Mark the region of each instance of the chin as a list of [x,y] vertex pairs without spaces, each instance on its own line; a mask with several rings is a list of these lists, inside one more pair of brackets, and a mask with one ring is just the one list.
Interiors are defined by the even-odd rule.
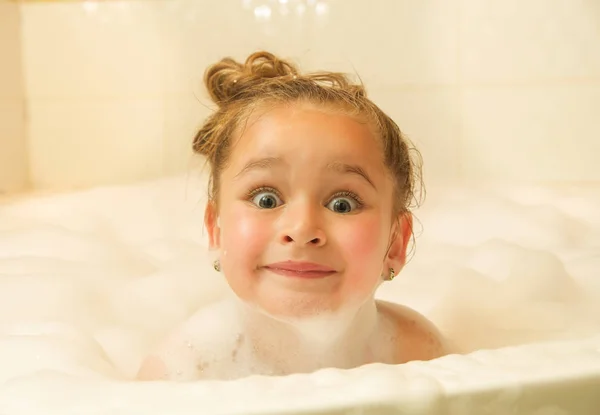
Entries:
[[[278,320],[285,321],[310,320],[322,318],[336,318],[354,314],[364,304],[366,300],[348,299],[342,302],[333,302],[330,295],[325,298],[320,296],[301,294],[302,295],[280,296],[275,296],[266,301],[256,301],[254,305],[264,313]],[[278,301],[273,301],[273,298],[278,298]]]
[[310,298],[311,296],[301,295],[303,296],[293,296],[290,298],[278,297],[278,301],[274,302],[271,298],[268,302],[258,302],[257,305],[260,310],[272,317],[281,320],[309,319],[329,315],[336,314],[339,310],[339,306],[328,302],[324,302],[322,298]]
[[244,290],[237,290],[233,287],[237,297],[253,309],[278,320],[287,321],[302,319],[306,320],[321,317],[332,317],[359,309],[369,297],[371,293],[362,295],[354,291],[345,294],[338,283],[326,283],[306,284],[297,281],[279,280],[270,279],[253,286],[246,286]]

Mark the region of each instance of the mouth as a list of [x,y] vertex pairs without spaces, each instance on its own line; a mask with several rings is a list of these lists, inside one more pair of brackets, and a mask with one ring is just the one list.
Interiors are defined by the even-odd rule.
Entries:
[[281,275],[289,277],[312,279],[324,278],[332,275],[336,273],[336,270],[330,267],[315,263],[290,261],[283,262],[275,263],[262,267],[272,272]]

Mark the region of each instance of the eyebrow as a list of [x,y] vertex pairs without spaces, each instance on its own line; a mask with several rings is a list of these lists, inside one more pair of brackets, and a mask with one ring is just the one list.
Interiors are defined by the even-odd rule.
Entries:
[[284,162],[281,158],[277,157],[266,157],[263,158],[251,160],[241,169],[239,173],[234,176],[234,180],[239,178],[241,176],[252,170],[259,169],[269,169],[276,165],[280,164],[284,164]]
[[339,162],[332,162],[327,165],[327,169],[344,174],[355,174],[361,177],[365,180],[376,190],[377,189],[373,182],[368,175],[364,169],[357,165],[353,165]]
[[[263,158],[251,160],[241,169],[239,173],[234,176],[234,180],[235,180],[252,170],[263,169],[269,169],[276,165],[286,164],[284,160],[278,157],[267,157]],[[332,162],[327,165],[327,170],[328,170],[343,174],[355,174],[367,181],[376,191],[377,189],[373,182],[363,168],[359,166],[335,161],[337,162]]]

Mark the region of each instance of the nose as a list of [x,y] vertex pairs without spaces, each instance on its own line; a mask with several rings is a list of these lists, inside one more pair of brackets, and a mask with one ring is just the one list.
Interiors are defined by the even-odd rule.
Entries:
[[288,206],[282,218],[282,225],[279,238],[281,244],[295,244],[301,246],[307,245],[316,247],[325,245],[326,241],[326,236],[324,231],[320,225],[320,219],[316,210],[305,204],[300,205]]

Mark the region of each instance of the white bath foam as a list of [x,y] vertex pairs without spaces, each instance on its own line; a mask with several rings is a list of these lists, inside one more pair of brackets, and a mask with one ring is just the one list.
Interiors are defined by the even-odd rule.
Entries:
[[167,236],[179,238],[201,244],[206,244],[205,235],[202,228],[204,209],[206,201],[206,175],[201,173],[184,177],[168,178],[132,186],[106,187],[71,193],[51,195],[34,196],[29,198],[5,199],[6,203],[1,205],[0,230],[18,229],[23,230],[29,228],[38,229],[44,224],[70,231],[93,233],[99,239],[112,237],[122,241],[132,243],[147,242]]
[[[54,323],[24,323],[0,326],[0,384],[8,380],[40,371],[54,370],[74,375],[82,375],[92,377],[110,377],[118,379],[119,375],[107,358],[101,346],[87,334],[67,324],[60,322]],[[19,359],[15,359],[15,350],[19,353]]]
[[380,415],[394,413],[424,415],[478,413],[495,414],[594,414],[600,401],[597,391],[600,384],[600,338],[596,337],[572,342],[557,342],[478,352],[465,356],[449,356],[430,362],[416,362],[395,366],[375,364],[351,370],[326,369],[310,374],[302,374],[283,377],[251,377],[229,382],[209,381],[190,383],[136,383],[69,375],[49,371],[26,377],[16,378],[0,386],[0,409],[1,413],[51,414],[197,414],[367,414]]
[[[292,410],[295,405],[314,408],[354,403],[360,406],[395,394],[398,405],[416,405],[415,413],[428,413],[453,396],[467,396],[466,388],[475,386],[462,377],[439,371],[439,361],[416,366],[438,370],[427,374],[421,390],[410,365],[399,366],[400,373],[377,365],[377,372],[325,371],[314,375],[219,384],[217,393],[213,383],[141,385],[120,383],[116,381],[133,377],[143,355],[174,326],[204,304],[215,301],[228,291],[221,275],[213,271],[202,228],[204,187],[202,179],[175,178],[132,186],[98,189],[71,194],[30,198],[0,206],[0,315],[3,361],[10,362],[9,370],[0,365],[0,378],[10,380],[0,392],[0,403],[11,409],[31,406],[32,413],[84,413],[76,409],[100,408],[105,413],[115,413],[120,404],[123,413],[192,413],[199,413],[227,413],[227,409],[241,413],[243,404],[255,409]],[[464,351],[530,343],[542,340],[581,338],[600,331],[598,261],[600,224],[594,214],[600,207],[599,193],[536,188],[526,193],[458,188],[430,189],[428,201],[416,215],[424,226],[411,261],[394,282],[383,284],[377,296],[411,306],[428,316]],[[599,346],[593,339],[575,359],[569,350],[554,350],[561,359],[593,363]],[[518,391],[498,402],[524,399],[530,388],[517,388],[531,373],[516,373],[501,381]],[[575,363],[549,366],[545,375],[559,382],[573,379],[560,370],[576,370]],[[485,359],[510,359],[505,352],[484,354],[478,370],[491,378],[498,375]],[[24,336],[15,335],[19,328],[43,327],[52,322],[63,329]],[[455,401],[458,409],[480,404],[486,393]],[[457,383],[456,389],[441,388],[437,376],[451,376]],[[49,400],[46,407],[24,400],[27,394]],[[238,401],[216,404],[227,394],[236,394]],[[518,358],[533,364],[537,361],[531,356]],[[74,338],[65,333],[70,330],[78,334]],[[329,382],[340,390],[324,387]],[[344,387],[331,380],[339,378]]]
[[583,249],[591,244],[600,245],[600,220],[595,209],[600,203],[598,188],[583,188],[580,195],[573,189],[558,189],[531,187],[512,188],[506,187],[486,188],[447,187],[434,189],[428,192],[428,197],[423,209],[417,212],[417,217],[428,219],[423,223],[432,240],[453,245],[478,245],[492,238],[505,240],[527,248],[556,250],[561,249]]

